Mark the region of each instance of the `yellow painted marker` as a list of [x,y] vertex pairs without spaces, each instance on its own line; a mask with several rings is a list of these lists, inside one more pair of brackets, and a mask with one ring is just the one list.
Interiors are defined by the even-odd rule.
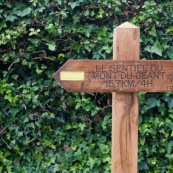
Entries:
[[60,74],[60,80],[64,81],[62,80],[75,81],[79,81],[84,80],[84,72],[78,71],[79,72],[75,71],[76,72],[72,71],[61,71]]

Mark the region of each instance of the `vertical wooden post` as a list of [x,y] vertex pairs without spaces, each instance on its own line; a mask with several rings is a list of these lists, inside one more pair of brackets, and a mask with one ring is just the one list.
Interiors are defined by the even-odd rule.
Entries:
[[[138,151],[138,98],[137,93],[112,93],[112,173],[137,173]],[[140,52],[139,44],[140,32],[139,28],[127,22],[121,25],[114,29],[113,52],[113,59],[116,60],[123,60],[139,60],[139,50]]]

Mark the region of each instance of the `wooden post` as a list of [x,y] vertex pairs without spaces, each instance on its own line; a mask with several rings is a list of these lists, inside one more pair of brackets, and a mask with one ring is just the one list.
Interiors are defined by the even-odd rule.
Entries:
[[[112,93],[112,173],[137,173],[137,167],[138,159],[137,155],[138,149],[138,98],[137,93]],[[139,51],[140,51],[139,47],[140,29],[135,26],[127,22],[121,25],[114,29],[113,50],[113,60],[139,60]]]

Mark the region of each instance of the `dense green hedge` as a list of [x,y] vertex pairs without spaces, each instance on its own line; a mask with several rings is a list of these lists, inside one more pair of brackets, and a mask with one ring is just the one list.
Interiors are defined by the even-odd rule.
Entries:
[[[171,1],[151,0],[147,1],[137,0],[108,0],[104,1],[98,0],[78,0],[74,1],[56,0],[31,0],[27,1],[17,0],[0,0],[0,7],[0,116],[0,172],[25,173],[33,172],[38,173],[57,172],[68,173],[110,173],[111,156],[111,94],[89,93],[67,93],[52,77],[55,71],[64,63],[69,59],[112,59],[112,44],[113,28],[126,21],[133,23],[141,28],[141,59],[173,59],[173,49],[172,45],[173,27],[173,4]],[[140,104],[139,127],[139,172],[142,173],[173,173],[173,95],[170,93],[139,93]]]

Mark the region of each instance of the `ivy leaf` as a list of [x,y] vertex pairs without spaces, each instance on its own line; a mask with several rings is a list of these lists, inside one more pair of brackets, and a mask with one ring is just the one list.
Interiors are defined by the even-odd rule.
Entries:
[[22,11],[21,12],[21,17],[23,17],[31,13],[32,9],[29,7],[27,8]]
[[105,37],[106,35],[107,29],[108,28],[104,27],[102,29],[98,34],[98,36],[102,36]]
[[165,157],[167,157],[171,162],[173,159],[173,154],[166,154]]
[[110,155],[107,154],[103,156],[103,162],[109,162],[109,164],[111,160]]
[[162,50],[155,46],[152,46],[151,49],[151,53],[154,53],[160,56],[162,56]]
[[109,149],[108,145],[102,144],[99,145],[99,146],[101,150],[102,153],[105,154],[109,153]]
[[147,162],[143,161],[139,164],[139,170],[149,170],[149,166],[148,166]]
[[50,42],[45,45],[47,45],[49,50],[54,51],[55,51],[56,47],[56,46],[55,42]]
[[150,31],[149,30],[149,34],[156,37],[157,35],[156,29],[155,28]]
[[68,4],[70,5],[73,10],[76,6],[78,6],[80,5],[76,3],[78,2],[69,2]]
[[156,106],[160,106],[160,100],[155,100],[157,99],[153,97],[148,99],[149,103],[149,108],[152,108]]
[[4,19],[1,23],[0,21],[0,30],[3,28],[7,27],[5,20]]
[[92,170],[94,166],[94,161],[90,156],[89,161],[90,169]]
[[101,8],[99,8],[99,13],[98,18],[102,18],[104,13],[104,10]]
[[171,34],[169,35],[173,34],[173,26],[169,27],[166,31],[166,33]]
[[6,95],[5,95],[4,99],[5,99],[12,103],[13,99],[13,97],[11,93],[10,93]]
[[81,131],[83,131],[86,126],[86,124],[84,123],[79,123],[79,125],[77,126],[79,126]]
[[16,16],[12,15],[8,15],[6,19],[8,21],[13,22],[18,18]]
[[169,58],[172,60],[173,60],[173,49],[172,47],[168,53]]
[[145,137],[141,137],[140,139],[140,143],[143,147],[145,143]]
[[165,144],[167,145],[165,146],[166,148],[167,154],[171,154],[172,149],[173,145],[173,141],[171,141]]
[[16,108],[11,108],[9,112],[10,112],[12,116],[14,116],[20,111]]
[[79,109],[81,107],[81,103],[77,103],[75,107],[75,109]]

